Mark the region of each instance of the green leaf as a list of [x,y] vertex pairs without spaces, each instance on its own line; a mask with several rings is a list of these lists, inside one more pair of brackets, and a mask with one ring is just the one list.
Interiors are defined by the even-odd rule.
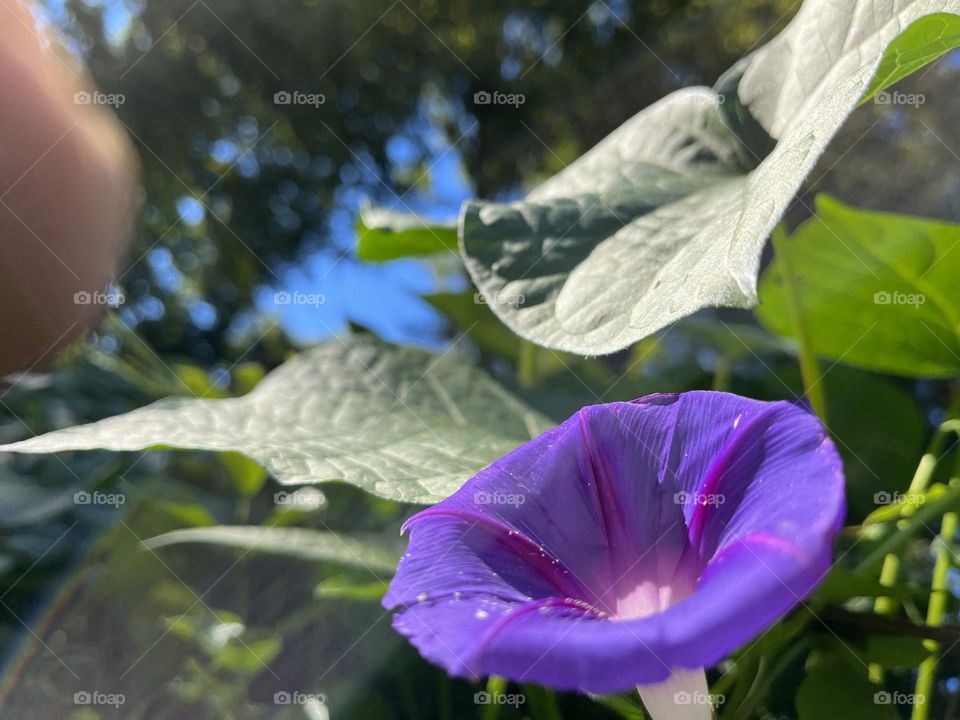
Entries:
[[250,632],[240,617],[229,611],[214,611],[204,607],[199,612],[185,613],[175,618],[166,618],[165,623],[170,633],[182,639],[196,642],[211,659],[213,667],[247,675],[260,671],[277,656],[282,647],[281,639],[277,636],[259,631]]
[[266,481],[268,474],[262,466],[244,455],[236,452],[227,452],[222,454],[222,459],[228,471],[231,480],[237,492],[244,497],[252,497],[258,493]]
[[960,0],[890,3],[880,6],[868,0],[837,4],[829,0],[807,0],[787,28],[775,39],[734,66],[713,88],[688,88],[674,93],[634,116],[570,166],[532,191],[523,201],[508,203],[469,201],[461,212],[462,253],[470,275],[499,317],[522,337],[548,347],[592,355],[614,352],[699,309],[710,306],[751,307],[756,303],[757,272],[764,243],[818,158],[867,89],[889,43],[911,22],[937,11],[960,13]]
[[626,694],[616,695],[603,696],[595,695],[591,696],[594,701],[610,710],[624,720],[646,720],[646,715],[633,696]]
[[917,667],[930,656],[930,651],[925,647],[923,638],[916,637],[881,635],[867,635],[864,656],[868,663],[875,663],[887,668],[908,668]]
[[945,12],[920,18],[890,44],[862,102],[866,102],[875,95],[960,45],[960,17]]
[[74,506],[74,487],[62,488],[49,488],[19,477],[0,467],[0,528],[6,529],[34,525],[47,520]]
[[798,690],[796,697],[796,704],[799,720],[823,720],[828,717],[834,720],[862,720],[867,717],[873,720],[897,720],[898,714],[892,704],[881,702],[885,699],[880,688],[869,683],[865,675],[866,669],[861,675],[848,660],[830,656],[820,656],[814,660]]
[[212,384],[211,379],[207,372],[199,366],[183,363],[177,363],[172,367],[179,381],[190,394],[199,397],[219,398],[226,397],[226,393]]
[[843,603],[853,598],[863,597],[872,598],[887,596],[899,596],[904,595],[895,588],[882,586],[877,578],[856,573],[841,566],[835,566],[826,577],[815,593],[812,603],[817,607]]
[[699,318],[689,318],[676,327],[672,332],[681,332],[706,343],[717,351],[719,355],[731,360],[752,356],[760,356],[766,354],[796,354],[796,349],[791,341],[783,339],[761,328],[743,323],[707,321]]
[[521,344],[513,333],[492,313],[479,293],[469,291],[460,293],[437,293],[424,296],[425,300],[442,313],[456,330],[469,336],[481,350],[497,356],[515,359]]
[[330,340],[279,367],[244,397],[216,400],[169,398],[140,409],[96,423],[70,428],[0,447],[0,451],[42,453],[92,449],[139,450],[155,446],[240,452],[261,463],[281,482],[299,485],[340,479],[387,499],[415,503],[434,503],[454,492],[465,480],[496,459],[550,427],[551,423],[484,373],[447,355],[438,356],[418,349],[392,347],[367,335]]
[[415,214],[368,207],[361,210],[358,225],[358,243],[357,254],[360,259],[370,261],[384,261],[405,257],[426,255],[447,251],[456,252],[458,247],[456,221],[441,222],[423,218]]
[[282,648],[282,641],[274,636],[258,639],[249,639],[244,642],[229,643],[213,656],[213,667],[226,669],[232,672],[244,674],[256,673],[263,670],[264,666],[275,658]]
[[348,578],[332,577],[322,581],[315,587],[314,598],[321,599],[346,600],[360,602],[379,602],[387,589],[382,582],[359,583]]
[[529,709],[530,716],[539,720],[563,720],[554,690],[537,685],[523,685],[523,694],[526,700],[525,704]]
[[[913,377],[949,378],[960,375],[960,255],[953,247],[960,241],[960,225],[921,218],[859,210],[822,195],[817,198],[817,215],[799,227],[792,239],[791,255],[800,284],[801,303],[811,328],[813,348],[819,356],[862,368]],[[779,264],[774,260],[761,281],[761,305],[756,312],[763,324],[778,334],[792,336],[792,326],[788,317]]]
[[328,561],[358,568],[392,575],[400,555],[384,548],[383,538],[360,538],[302,528],[276,528],[257,526],[218,526],[207,528],[195,528],[171,531],[144,541],[144,545],[149,551],[186,544],[201,544],[240,549],[251,553],[280,555],[308,561]]
[[843,459],[847,487],[848,523],[854,523],[867,516],[899,492],[905,492],[916,467],[917,459],[922,453],[926,421],[912,393],[891,382],[870,374],[839,366],[834,368],[823,378],[828,404],[828,425]]

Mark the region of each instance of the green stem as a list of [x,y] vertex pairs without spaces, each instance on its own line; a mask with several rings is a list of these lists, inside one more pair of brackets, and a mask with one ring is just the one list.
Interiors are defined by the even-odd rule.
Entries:
[[529,389],[535,386],[538,381],[538,348],[534,343],[521,339],[519,351],[517,374],[517,380],[521,387]]
[[[926,452],[920,462],[908,489],[908,493],[921,493],[926,490],[941,455],[946,438],[952,433],[960,433],[960,421],[951,419],[944,422],[938,427],[933,436]],[[955,408],[950,412],[955,412],[959,409]]]
[[[879,578],[879,584],[886,588],[893,588],[896,584],[900,567],[900,557],[895,554],[889,554],[884,559]],[[883,615],[894,615],[899,605],[898,600],[891,596],[880,596],[874,600],[874,612]],[[870,682],[879,685],[883,685],[885,673],[883,666],[878,663],[870,663],[868,667],[868,678]]]
[[[958,527],[958,513],[950,512],[943,515],[939,538],[940,544],[934,569],[926,621],[929,626],[939,626],[943,620],[949,595],[947,578],[952,562],[949,546],[953,543]],[[915,700],[911,720],[927,720],[930,705],[932,701],[939,644],[933,641],[925,641],[925,645],[932,654],[919,666],[915,689]]]
[[[889,588],[893,588],[896,584],[899,572],[900,564],[899,556],[895,554],[885,556],[879,578],[879,582],[882,587]],[[897,600],[890,596],[882,596],[875,599],[874,606],[874,612],[883,615],[889,615],[893,614],[898,606]]]
[[[895,554],[889,554],[884,558],[879,578],[879,584],[886,588],[892,588],[896,585],[900,567],[900,557]],[[898,600],[891,596],[880,596],[874,600],[874,612],[883,615],[893,615],[899,605]],[[883,666],[878,663],[870,663],[868,667],[868,678],[870,682],[879,685],[883,685],[885,673]]]
[[[911,497],[925,493],[936,467],[946,438],[950,430],[947,422],[937,429],[925,453],[921,458],[908,489],[908,493]],[[895,587],[898,578],[900,566],[899,555],[889,554],[884,559],[878,582],[884,587]],[[899,605],[895,598],[888,596],[877,597],[874,603],[874,613],[887,615],[895,613]],[[872,662],[868,672],[870,681],[879,684],[883,682],[884,674],[882,666]],[[902,527],[904,521],[899,521],[897,527]]]
[[[960,421],[951,419],[942,423],[934,433],[927,450],[921,458],[907,491],[909,496],[917,496],[926,492],[937,465],[947,436],[954,432],[960,434]],[[886,587],[893,587],[896,582],[899,570],[899,558],[893,554],[885,558],[880,577],[880,584]],[[892,614],[896,608],[896,602],[890,598],[882,597],[877,599],[874,610],[880,614]],[[952,417],[960,408],[953,406],[948,414]],[[905,508],[904,514],[910,514]]]
[[919,531],[927,523],[947,512],[957,509],[960,499],[960,481],[952,481],[947,489],[933,501],[924,502],[920,508],[891,534],[863,560],[858,564],[857,573],[869,573],[881,565],[888,554],[897,553],[915,532]]
[[800,369],[806,397],[815,413],[823,420],[827,419],[827,407],[817,360],[813,350],[812,339],[803,309],[799,283],[790,257],[789,240],[782,225],[777,225],[772,234],[772,240],[776,255],[781,267],[784,291],[788,312],[798,340]]
[[716,391],[729,391],[730,387],[732,372],[732,360],[725,356],[721,356],[717,361],[714,371],[714,377],[712,389]]
[[499,676],[491,675],[488,679],[486,689],[489,701],[485,707],[481,716],[483,720],[497,720],[500,714],[501,704],[497,702],[497,697],[505,694],[507,687],[507,680]]

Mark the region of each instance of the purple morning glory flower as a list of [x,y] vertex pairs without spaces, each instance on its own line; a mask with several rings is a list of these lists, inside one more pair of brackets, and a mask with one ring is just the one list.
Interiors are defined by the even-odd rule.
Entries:
[[805,409],[787,402],[761,402],[719,392],[694,392],[586,407],[558,426],[493,463],[449,498],[409,519],[404,528],[411,540],[383,604],[398,610],[393,625],[428,658],[454,675],[474,678],[489,674],[571,690],[609,694],[638,686],[653,717],[710,717],[694,693],[706,694],[705,670],[781,618],[822,580],[831,563],[832,544],[845,516],[844,480],[840,458],[820,421]]

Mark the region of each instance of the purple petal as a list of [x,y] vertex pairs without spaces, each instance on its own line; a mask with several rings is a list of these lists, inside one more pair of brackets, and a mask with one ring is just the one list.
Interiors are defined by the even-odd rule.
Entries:
[[786,402],[764,403],[722,393],[698,392],[583,408],[569,420],[489,466],[448,499],[408,521],[411,541],[383,604],[400,609],[393,623],[428,658],[458,675],[477,676],[492,673],[566,689],[611,692],[666,679],[674,669],[703,667],[719,660],[781,617],[819,582],[829,566],[832,542],[844,515],[843,478],[839,457],[817,418]]

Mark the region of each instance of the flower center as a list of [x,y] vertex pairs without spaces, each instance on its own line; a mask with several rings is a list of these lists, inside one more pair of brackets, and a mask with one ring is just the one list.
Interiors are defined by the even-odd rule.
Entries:
[[624,577],[615,587],[611,594],[614,599],[610,604],[611,619],[622,620],[641,618],[664,610],[690,596],[695,590],[699,574],[691,564],[681,561],[667,577],[652,577],[648,574],[638,577]]

